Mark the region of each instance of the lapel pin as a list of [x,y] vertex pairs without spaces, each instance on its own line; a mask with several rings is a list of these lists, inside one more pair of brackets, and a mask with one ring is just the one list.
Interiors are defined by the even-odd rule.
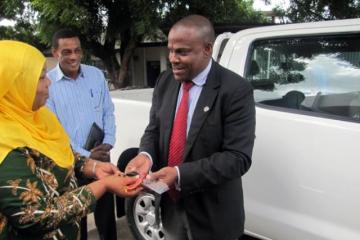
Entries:
[[205,106],[203,110],[204,112],[208,112],[210,108],[207,106]]

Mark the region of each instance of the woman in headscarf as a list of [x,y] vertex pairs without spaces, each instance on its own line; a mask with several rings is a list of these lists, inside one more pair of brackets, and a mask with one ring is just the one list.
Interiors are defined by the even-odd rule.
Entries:
[[[2,40],[0,44],[0,239],[79,239],[79,222],[81,218],[93,211],[97,200],[107,191],[126,197],[136,195],[141,189],[137,178],[125,177],[111,163],[104,163],[74,155],[71,149],[69,138],[53,113],[44,106],[48,97],[48,89],[50,82],[46,75],[45,57],[35,48],[22,42]],[[99,179],[82,187],[78,186],[76,177],[93,178]]]

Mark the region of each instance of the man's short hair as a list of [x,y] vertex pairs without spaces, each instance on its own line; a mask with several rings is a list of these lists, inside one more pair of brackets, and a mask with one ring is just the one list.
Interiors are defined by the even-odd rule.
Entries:
[[209,19],[201,15],[193,14],[185,17],[181,19],[172,26],[172,28],[175,28],[181,26],[190,27],[194,27],[198,29],[204,41],[208,42],[212,44],[214,43],[215,39],[215,33],[214,28],[212,24]]
[[70,29],[60,29],[53,35],[52,42],[52,46],[54,49],[58,48],[59,44],[59,39],[66,38],[71,38],[75,37],[79,38],[79,36],[74,30]]

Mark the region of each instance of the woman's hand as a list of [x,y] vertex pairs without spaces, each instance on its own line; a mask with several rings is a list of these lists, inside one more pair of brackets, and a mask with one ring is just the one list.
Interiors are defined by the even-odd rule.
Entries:
[[136,177],[127,177],[122,173],[104,177],[100,180],[95,181],[89,184],[88,185],[97,200],[106,192],[111,192],[119,196],[126,197],[131,197],[137,195],[143,188],[141,184],[142,182],[142,178]]
[[109,162],[103,162],[91,159],[89,159],[85,164],[83,172],[85,176],[89,178],[102,179],[105,177],[116,174],[119,176],[120,172],[117,167],[113,164]]
[[143,180],[139,177],[128,177],[122,174],[120,175],[115,175],[107,177],[103,179],[105,183],[106,189],[106,190],[115,194],[119,196],[126,197],[131,197],[137,195],[143,188],[141,184]]

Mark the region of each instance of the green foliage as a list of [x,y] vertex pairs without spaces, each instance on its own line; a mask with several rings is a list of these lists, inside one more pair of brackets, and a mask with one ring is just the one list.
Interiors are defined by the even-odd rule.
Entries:
[[173,0],[171,1],[167,1],[166,14],[165,18],[165,23],[171,24],[178,20],[184,16],[191,14],[200,14],[208,17],[214,24],[221,23],[255,23],[264,22],[265,20],[261,14],[261,13],[254,11],[252,7],[253,3],[253,0],[209,0],[205,1],[201,0],[187,0],[183,1]]
[[17,40],[21,41],[26,42],[38,48],[38,49],[45,50],[46,46],[42,44],[38,35],[33,33],[35,32],[34,25],[32,25],[27,22],[17,22],[17,24],[13,27],[9,26],[9,27],[0,26],[0,39],[6,39]]
[[[117,81],[123,81],[127,76],[120,71],[127,71],[130,57],[138,43],[146,39],[161,39],[161,26],[170,26],[181,17],[191,14],[201,14],[207,16],[215,23],[245,23],[264,22],[262,15],[252,9],[253,0],[192,0],[120,0],[23,0],[0,0],[0,17],[17,19],[18,23],[14,28],[0,28],[0,37],[9,36],[32,43],[38,46],[46,45],[50,47],[52,34],[60,28],[72,28],[79,33],[83,47],[87,54],[95,55],[103,61],[114,84]],[[120,58],[115,55],[120,53]],[[33,39],[29,39],[32,35]]]
[[42,43],[37,30],[36,24],[36,20],[35,12],[31,8],[29,2],[20,0],[2,0],[0,3],[0,19],[16,20],[14,26],[0,26],[0,39],[9,39],[23,41],[35,46],[40,49],[44,50],[47,47]]
[[15,19],[17,15],[18,17],[20,12],[22,15],[22,13],[25,7],[23,1],[19,0],[1,0],[0,3],[0,20],[4,18],[9,19]]
[[317,21],[338,19],[355,18],[360,17],[360,0],[341,0],[343,1],[335,0],[290,0],[290,7],[287,13],[287,17],[293,22],[302,22]]

